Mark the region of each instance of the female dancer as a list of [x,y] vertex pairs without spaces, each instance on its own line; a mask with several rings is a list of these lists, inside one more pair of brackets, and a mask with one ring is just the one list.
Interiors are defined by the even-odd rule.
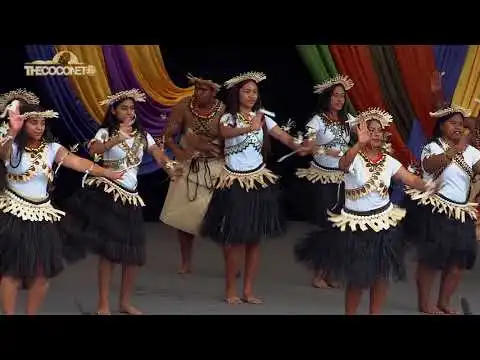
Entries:
[[[32,92],[25,89],[20,88],[8,92],[4,94],[0,95],[0,112],[3,120],[0,126],[0,137],[4,139],[4,140],[8,139],[9,126],[8,119],[8,111],[6,111],[8,105],[15,100],[18,100],[22,105],[22,103],[34,105],[39,105],[40,99]],[[2,160],[0,163],[0,182],[4,180],[6,175],[6,168],[5,164]],[[25,280],[22,280],[21,289],[27,289],[28,285]],[[0,188],[4,188],[5,185],[0,185]]]
[[[407,234],[416,240],[418,256],[417,279],[419,312],[431,314],[454,314],[455,310],[450,307],[450,300],[459,285],[462,270],[471,269],[476,261],[477,246],[475,234],[476,204],[468,202],[471,181],[480,171],[480,151],[467,144],[469,139],[464,133],[464,119],[469,116],[469,111],[457,106],[452,106],[429,114],[437,120],[433,134],[433,138],[424,148],[421,156],[423,179],[437,179],[441,186],[439,192],[430,196],[417,199],[417,208],[407,218]],[[430,304],[430,293],[437,270],[442,272],[438,301],[436,307]],[[415,200],[418,196],[415,190],[409,189],[405,192]],[[411,224],[422,224],[416,226]]]
[[[358,142],[342,156],[338,165],[345,173],[345,204],[339,214],[330,213],[329,220],[332,224],[327,230],[312,232],[295,247],[296,256],[302,255],[300,260],[310,266],[318,267],[328,271],[329,276],[346,284],[345,314],[356,314],[363,290],[370,289],[370,314],[379,314],[386,295],[389,279],[404,279],[406,275],[404,263],[404,244],[402,234],[398,225],[405,215],[405,211],[391,204],[388,189],[393,178],[420,190],[433,190],[433,186],[428,185],[420,178],[409,172],[399,162],[384,151],[385,129],[392,121],[391,115],[379,109],[370,109],[358,115]],[[328,251],[319,243],[330,240]]]
[[92,251],[100,256],[98,273],[99,283],[99,297],[96,315],[110,315],[109,294],[110,280],[114,264],[122,264],[122,280],[120,292],[120,312],[132,315],[140,315],[141,311],[131,305],[130,300],[137,268],[144,265],[146,261],[146,237],[141,208],[145,204],[137,192],[137,171],[146,150],[151,154],[159,165],[163,167],[171,177],[175,177],[177,170],[174,162],[169,159],[155,142],[150,134],[142,130],[135,114],[135,102],[145,102],[145,95],[135,88],[131,90],[122,91],[110,96],[100,104],[109,106],[103,124],[89,144],[89,151],[92,156],[98,158],[101,154],[104,167],[125,171],[125,176],[119,181],[112,181],[100,176],[90,176],[85,181],[85,188],[80,190],[70,203],[73,212],[82,217],[86,231],[90,233],[96,233],[95,242],[92,246]]
[[[434,106],[435,110],[439,110],[443,108],[448,108],[449,104],[445,100],[442,83],[442,74],[436,70],[431,77],[431,90],[434,100]],[[479,150],[480,150],[480,116],[477,116],[477,118],[467,117],[464,120],[464,126],[466,129],[466,135],[470,138],[468,144]],[[469,199],[470,202],[480,203],[480,178],[477,176],[471,180],[471,185]],[[476,236],[477,240],[480,240],[480,219],[477,215],[476,228]],[[477,212],[480,212],[478,205],[477,207]],[[480,103],[480,102],[477,98],[476,102]]]
[[[282,234],[285,229],[285,223],[282,217],[276,184],[277,176],[265,167],[269,134],[293,149],[301,149],[294,142],[292,137],[285,132],[269,117],[258,111],[262,106],[257,84],[266,79],[265,73],[249,72],[228,80],[225,85],[229,91],[226,102],[226,112],[220,120],[220,131],[225,140],[225,167],[218,180],[213,195],[202,224],[201,234],[222,245],[226,269],[226,292],[225,301],[229,304],[238,304],[244,302],[251,304],[259,304],[263,302],[253,295],[253,279],[259,262],[259,247],[261,240]],[[245,248],[245,265],[243,299],[237,298],[236,283],[236,254]]]
[[[314,157],[309,168],[305,169],[298,169],[296,173],[297,179],[294,189],[291,194],[296,200],[301,199],[303,205],[294,207],[304,212],[303,218],[315,225],[328,228],[327,211],[335,208],[339,211],[343,204],[343,178],[344,174],[339,168],[339,160],[349,148],[350,138],[350,126],[347,122],[347,115],[345,111],[346,92],[354,86],[353,81],[348,77],[341,74],[314,87],[314,92],[319,94],[319,100],[318,111],[306,125],[307,131],[317,140],[310,143]],[[319,269],[315,269],[312,286],[319,288],[335,287],[337,286],[329,281],[325,272]],[[323,151],[317,151],[319,145]],[[327,242],[323,243],[328,246]]]
[[[25,281],[30,284],[26,309],[27,314],[36,314],[47,292],[47,280],[60,274],[64,267],[63,260],[74,260],[65,250],[74,250],[71,240],[77,240],[77,245],[81,245],[83,233],[72,229],[70,223],[62,225],[64,212],[54,208],[50,203],[47,187],[54,175],[52,168],[54,162],[78,171],[114,179],[120,179],[123,173],[103,168],[86,159],[75,156],[61,145],[52,141],[51,135],[46,129],[46,119],[59,117],[54,111],[43,111],[40,106],[14,100],[6,109],[4,115],[8,113],[9,123],[8,134],[3,139],[0,154],[7,167],[6,184],[0,196],[0,253],[1,293],[3,313],[8,314],[15,314],[17,291],[20,281]],[[74,234],[74,239],[68,238]]]

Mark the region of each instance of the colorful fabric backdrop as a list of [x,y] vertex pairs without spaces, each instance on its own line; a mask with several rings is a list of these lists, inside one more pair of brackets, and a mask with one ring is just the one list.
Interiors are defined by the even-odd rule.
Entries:
[[[42,84],[69,131],[78,142],[82,143],[92,138],[103,121],[106,109],[98,103],[113,93],[127,89],[138,88],[147,94],[147,102],[137,104],[136,110],[143,127],[155,137],[162,134],[170,108],[184,97],[193,95],[193,87],[183,88],[177,87],[169,77],[163,61],[159,46],[154,45],[134,46],[112,45],[27,45],[26,50],[30,60],[52,60],[55,55],[62,51],[70,51],[77,56],[80,62],[94,66],[96,71],[94,76],[47,76],[41,77]],[[151,156],[145,156],[139,173],[148,173],[159,169]]]
[[[473,110],[473,116],[479,116],[480,106],[473,99],[480,97],[480,46],[476,45],[317,45],[300,45],[296,48],[312,76],[312,82],[320,82],[338,73],[346,74],[354,80],[356,85],[349,93],[348,110],[353,113],[375,105],[392,113],[396,120],[391,132],[391,141],[397,158],[406,165],[418,158],[422,146],[431,133],[434,125],[428,114],[431,109],[430,77],[435,69],[446,72],[443,80],[444,92],[447,100]],[[103,121],[105,108],[99,105],[99,100],[115,92],[136,87],[147,93],[148,101],[137,105],[137,112],[144,128],[154,136],[161,136],[171,107],[181,99],[193,93],[193,88],[180,88],[172,82],[165,67],[159,46],[155,45],[54,45],[29,45],[26,50],[31,60],[51,60],[60,51],[71,51],[82,63],[95,66],[96,72],[94,76],[43,76],[41,80],[63,121],[77,141],[83,142],[91,138]],[[158,168],[151,157],[145,157],[140,173],[153,172]]]

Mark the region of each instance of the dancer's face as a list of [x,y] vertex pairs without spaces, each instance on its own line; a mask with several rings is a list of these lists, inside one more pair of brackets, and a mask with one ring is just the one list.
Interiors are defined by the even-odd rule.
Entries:
[[258,89],[257,84],[253,81],[249,81],[242,86],[239,91],[239,104],[248,109],[252,109],[258,99]]
[[343,86],[339,85],[333,89],[332,95],[330,99],[330,106],[331,110],[335,111],[339,112],[338,111],[342,110],[346,100],[346,94],[344,89]]
[[45,123],[45,119],[40,117],[33,117],[27,119],[24,124],[26,134],[30,139],[37,140],[37,141],[41,140],[45,131],[46,124]]
[[463,117],[459,114],[455,114],[441,125],[441,131],[444,137],[452,141],[457,142],[462,138],[464,129],[464,124]]
[[120,123],[129,123],[134,119],[135,111],[135,102],[131,99],[125,99],[114,107],[112,110],[112,112],[117,118]]
[[384,131],[379,121],[375,120],[369,120],[367,124],[368,129],[371,135],[371,141],[370,139],[371,146],[372,148],[377,149],[381,148],[383,146],[384,142]]
[[200,107],[207,106],[212,103],[216,96],[216,90],[206,84],[205,84],[200,83],[195,86],[195,90],[194,95],[197,102],[197,103]]

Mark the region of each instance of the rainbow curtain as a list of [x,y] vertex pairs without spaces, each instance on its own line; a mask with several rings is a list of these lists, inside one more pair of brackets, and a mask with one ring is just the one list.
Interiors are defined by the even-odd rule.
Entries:
[[[78,142],[83,143],[91,138],[102,123],[106,109],[98,103],[113,93],[126,89],[137,88],[143,91],[147,96],[147,102],[137,104],[136,110],[143,127],[155,137],[162,134],[170,108],[183,98],[193,94],[193,87],[181,88],[175,85],[170,78],[164,64],[159,46],[153,45],[132,46],[128,45],[30,45],[26,47],[28,57],[31,61],[40,60],[52,60],[55,55],[63,51],[69,51],[75,55],[79,61],[96,69],[94,76],[44,76],[39,78],[42,84],[69,131]],[[145,156],[139,173],[149,173],[159,168],[151,156]]]
[[[480,105],[473,101],[480,96],[480,45],[389,45],[385,46],[371,45],[300,45],[296,48],[316,83],[339,73],[345,73],[355,81],[356,85],[349,93],[348,111],[355,112],[374,105],[391,112],[397,122],[392,128],[391,141],[397,158],[405,165],[418,159],[422,145],[431,134],[434,125],[428,114],[431,109],[432,98],[430,88],[430,77],[435,69],[445,72],[443,83],[445,95],[448,101],[472,109],[472,116],[479,116]],[[91,138],[102,122],[105,109],[97,103],[113,92],[138,87],[147,94],[148,101],[137,105],[137,112],[144,128],[154,136],[161,136],[170,108],[183,98],[193,93],[193,87],[180,88],[172,82],[165,67],[159,45],[27,45],[26,50],[30,60],[50,60],[61,51],[71,51],[81,62],[96,67],[95,76],[45,76],[40,78],[53,104],[71,133],[78,142],[83,142]],[[141,174],[158,169],[152,158],[147,156],[142,164]]]
[[[297,49],[304,63],[308,67],[314,82],[320,82],[337,73],[344,73],[352,78],[356,85],[349,91],[350,109],[360,111],[372,106],[380,107],[390,112],[396,121],[391,130],[391,141],[397,158],[405,165],[419,160],[421,149],[427,138],[431,136],[434,124],[429,115],[432,105],[432,96],[430,88],[430,77],[436,69],[445,73],[443,80],[443,91],[447,101],[471,109],[473,118],[479,115],[480,107],[474,100],[480,97],[480,45],[388,45],[384,46],[372,45],[299,45]],[[400,201],[403,193],[398,187],[393,196],[393,201]]]

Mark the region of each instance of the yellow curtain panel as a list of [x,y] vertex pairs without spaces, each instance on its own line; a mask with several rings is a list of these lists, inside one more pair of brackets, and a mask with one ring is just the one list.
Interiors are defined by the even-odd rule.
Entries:
[[472,110],[472,117],[477,117],[480,110],[480,105],[473,101],[477,98],[480,98],[480,45],[471,45],[468,50],[464,65],[462,69],[458,83],[453,96],[452,103]]
[[70,51],[78,57],[79,61],[95,67],[96,71],[95,76],[69,76],[69,80],[77,96],[82,102],[85,108],[100,125],[103,121],[105,108],[98,103],[112,93],[111,92],[106,73],[106,68],[101,45],[56,45],[57,52],[62,51]]
[[166,106],[173,106],[182,99],[193,94],[194,87],[182,88],[176,86],[170,78],[164,64],[162,55],[158,45],[124,45],[125,49],[133,69],[136,78],[143,90],[153,99],[159,103]]

